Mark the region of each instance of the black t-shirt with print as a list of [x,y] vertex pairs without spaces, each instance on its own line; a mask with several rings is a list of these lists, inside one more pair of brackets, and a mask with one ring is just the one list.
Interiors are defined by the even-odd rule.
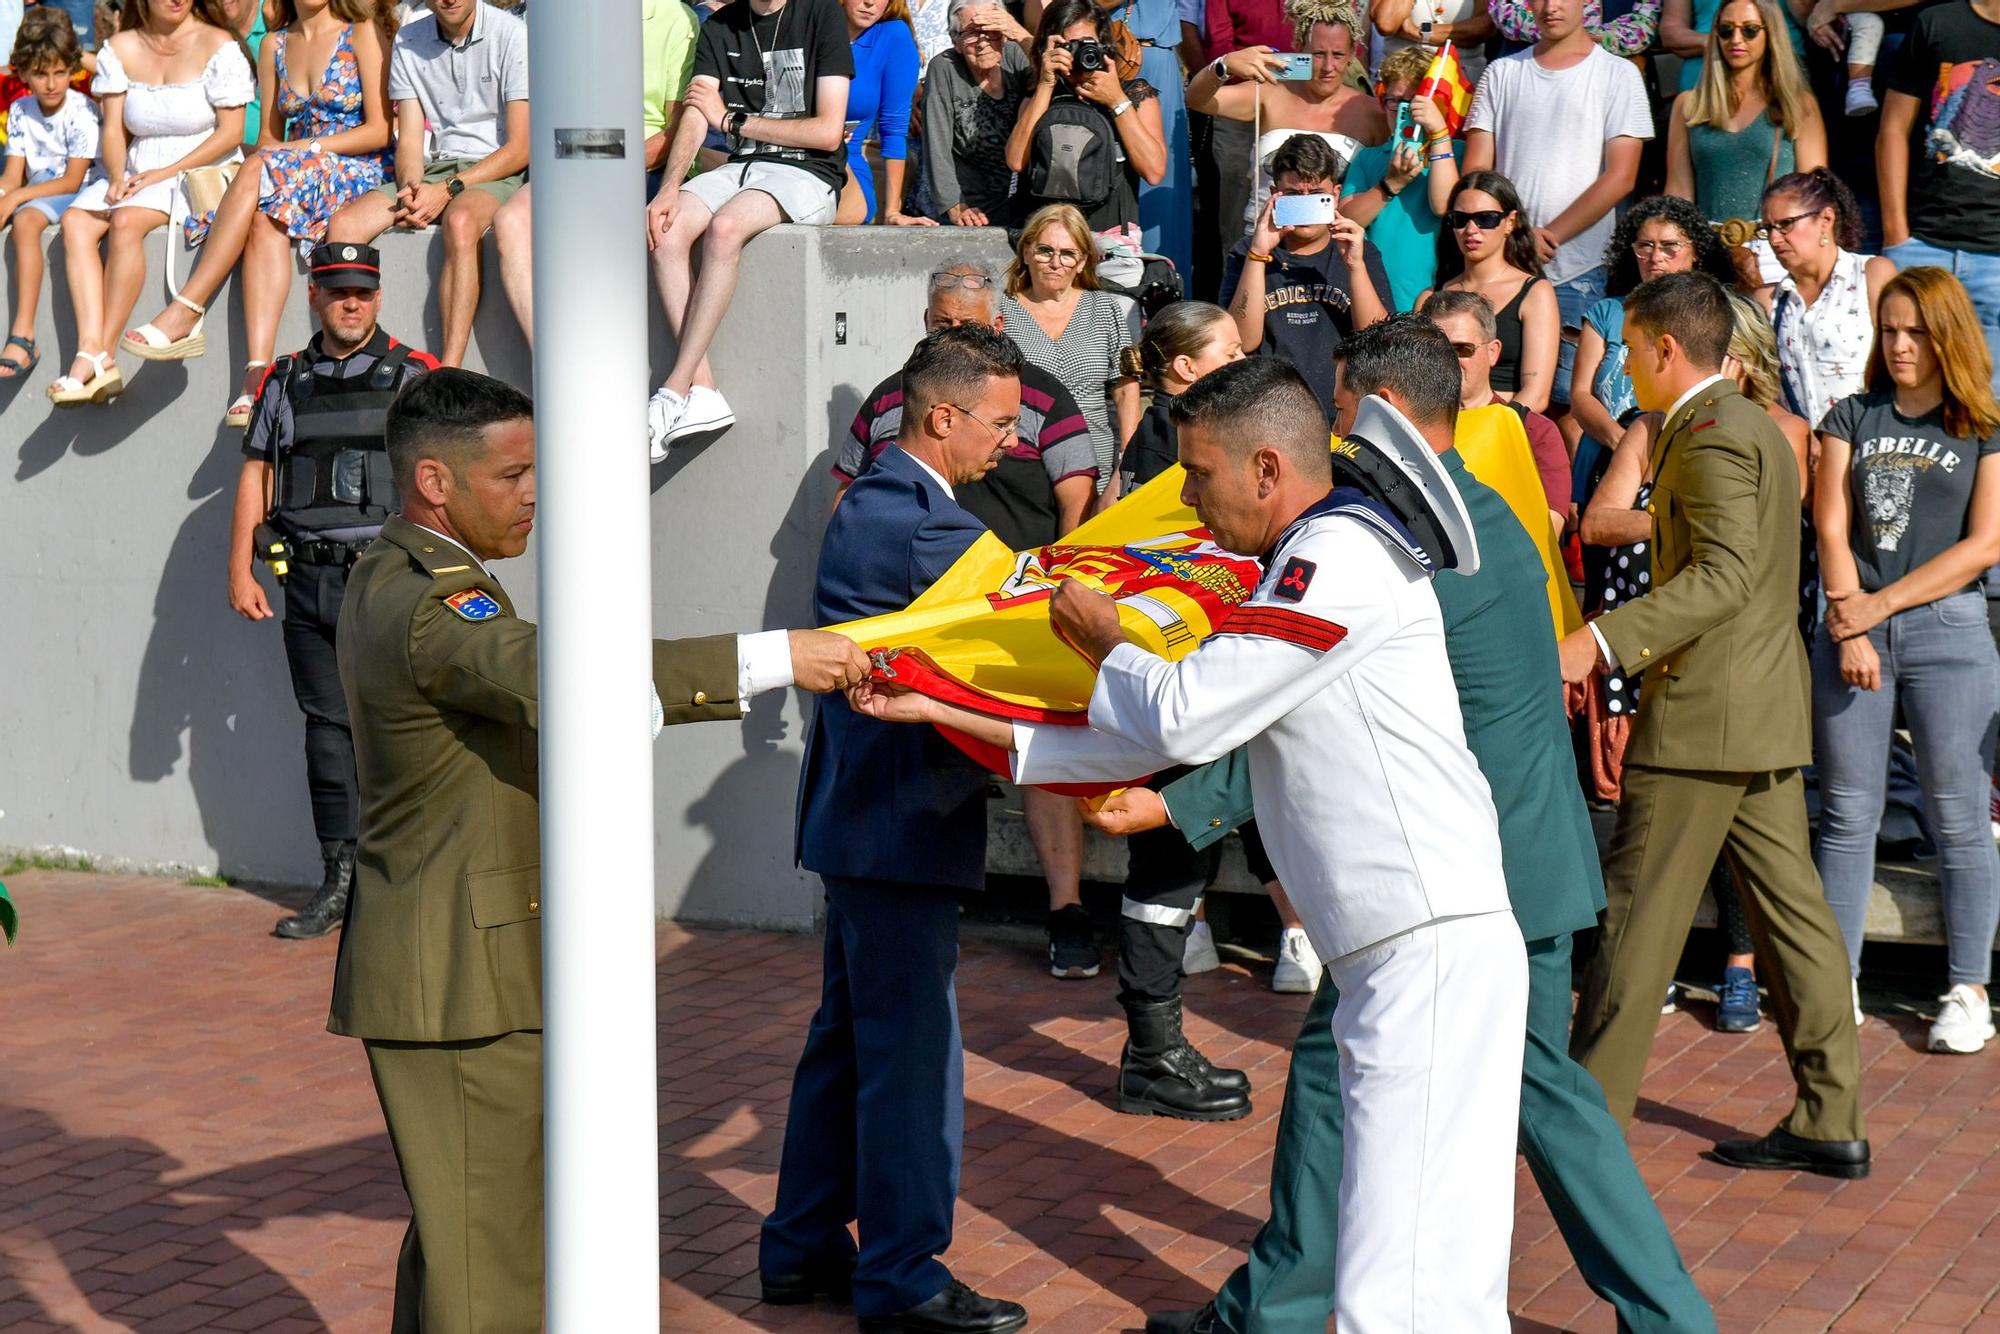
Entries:
[[1919,100],[1918,134],[1912,145],[1907,209],[1913,235],[1937,247],[2000,254],[2000,232],[1993,224],[2000,211],[2000,26],[1980,17],[1967,0],[1953,0],[1920,12],[1889,77],[1888,88]]
[[1851,446],[1849,471],[1850,541],[1863,591],[1875,591],[1911,572],[1966,536],[1975,474],[1981,458],[2000,451],[2000,435],[1974,440],[1947,434],[1942,406],[1914,419],[1895,410],[1893,392],[1852,395],[1832,405],[1818,430]]
[[[693,75],[717,78],[726,107],[756,116],[783,119],[808,118],[814,114],[817,78],[853,77],[854,67],[844,12],[836,0],[787,0],[774,14],[758,15],[747,0],[726,5],[702,26],[697,37]],[[756,159],[794,164],[838,191],[845,183],[846,157],[844,150],[826,151],[779,146],[744,139],[734,149],[732,161]]]
[[[1330,421],[1333,416],[1334,352],[1343,338],[1355,330],[1347,265],[1332,240],[1313,255],[1296,255],[1280,247],[1274,250],[1271,264],[1266,265],[1264,335],[1258,354],[1284,356],[1296,366],[1313,389]],[[1227,257],[1218,301],[1226,307],[1232,302],[1240,281],[1248,250],[1248,237],[1238,242]],[[1365,243],[1365,264],[1376,296],[1386,302],[1390,289],[1380,252],[1371,240]]]

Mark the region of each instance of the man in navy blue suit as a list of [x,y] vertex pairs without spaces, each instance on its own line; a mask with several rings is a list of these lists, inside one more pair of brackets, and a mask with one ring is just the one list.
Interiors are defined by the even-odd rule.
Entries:
[[[950,1247],[963,1126],[963,1067],[955,995],[959,891],[984,884],[987,775],[931,729],[901,727],[860,716],[836,693],[819,701],[806,751],[798,808],[798,861],[823,877],[827,897],[823,989],[794,1078],[775,1207],[763,1228],[759,1262],[763,1299],[776,1305],[850,1297],[862,1331],[934,1334],[1003,1334],[1027,1323],[1020,1304],[984,1297],[955,1279],[937,1257]],[[903,368],[904,409],[897,441],[849,488],[824,537],[815,594],[817,624],[829,625],[904,609],[949,568],[986,529],[954,499],[954,488],[987,474],[1012,444],[1020,413],[1021,355],[1006,336],[968,324],[934,333],[920,342]],[[858,1220],[859,1253],[847,1225]]]

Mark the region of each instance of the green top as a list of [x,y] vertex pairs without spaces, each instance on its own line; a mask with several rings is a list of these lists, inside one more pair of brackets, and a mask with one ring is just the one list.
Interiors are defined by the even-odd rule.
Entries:
[[[1781,135],[1767,112],[1735,133],[1713,125],[1688,125],[1687,132],[1697,205],[1711,222],[1758,218],[1763,191],[1771,181],[1794,171],[1795,147],[1790,135]],[[1774,139],[1778,140],[1775,167],[1772,160]]]
[[[1504,498],[1471,475],[1456,449],[1440,456],[1465,502],[1480,548],[1480,568],[1470,576],[1447,570],[1433,579],[1469,748],[1485,774],[1495,802],[1510,900],[1524,938],[1535,942],[1593,925],[1605,901],[1601,870],[1571,746],[1546,587],[1547,574],[1537,550]],[[1163,788],[1168,811],[1196,848],[1204,847],[1250,817],[1248,761],[1242,749]]]
[[[256,0],[254,23],[243,39],[248,49],[253,76],[258,67],[262,44],[267,34],[263,0]],[[262,111],[260,99],[254,98],[246,105],[243,141],[246,147],[253,148],[257,145],[262,124]]]

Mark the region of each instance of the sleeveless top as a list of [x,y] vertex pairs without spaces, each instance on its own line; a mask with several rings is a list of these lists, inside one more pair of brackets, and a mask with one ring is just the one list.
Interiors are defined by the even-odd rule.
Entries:
[[1520,388],[1520,364],[1522,353],[1523,330],[1520,310],[1526,295],[1541,279],[1532,277],[1522,283],[1513,298],[1495,312],[1496,335],[1501,345],[1500,355],[1491,372],[1490,382],[1493,389],[1500,392],[1517,392]]
[[1786,406],[1815,428],[1834,403],[1865,388],[1867,365],[1874,334],[1868,300],[1865,256],[1837,249],[1832,273],[1817,300],[1807,307],[1789,273],[1779,282],[1773,296],[1772,322],[1778,348]]
[[[1790,135],[1781,135],[1767,111],[1735,133],[1711,124],[1687,126],[1689,153],[1693,172],[1696,204],[1711,222],[1733,219],[1757,220],[1764,188],[1776,177],[1787,175],[1795,169],[1794,143]],[[1771,164],[1774,140],[1778,141],[1775,170]]]
[[[1610,548],[1606,552],[1606,567],[1602,599],[1603,610],[1608,612],[1650,592],[1651,540],[1647,539]],[[1615,716],[1631,717],[1638,707],[1640,677],[1613,671],[1604,677],[1604,686],[1608,712]],[[1632,508],[1644,511],[1654,490],[1654,482],[1646,481],[1638,488]]]

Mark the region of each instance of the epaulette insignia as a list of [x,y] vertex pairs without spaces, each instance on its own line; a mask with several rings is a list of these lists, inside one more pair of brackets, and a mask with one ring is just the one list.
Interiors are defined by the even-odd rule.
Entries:
[[496,618],[503,613],[499,602],[484,590],[474,588],[461,591],[444,599],[444,604],[460,617],[469,622],[481,622]]
[[1690,427],[1691,432],[1700,432],[1716,424],[1716,418],[1710,418],[1694,424]]
[[463,572],[470,569],[470,565],[462,564],[432,568],[427,571],[434,577],[440,577],[445,575]]

